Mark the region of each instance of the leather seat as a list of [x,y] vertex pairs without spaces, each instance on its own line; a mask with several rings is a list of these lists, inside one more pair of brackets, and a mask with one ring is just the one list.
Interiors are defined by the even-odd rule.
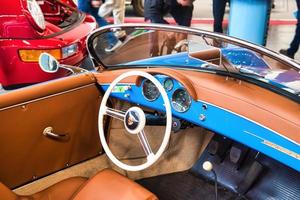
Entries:
[[138,184],[131,180],[114,171],[109,169],[105,169],[97,174],[93,177],[89,179],[84,178],[80,177],[75,177],[64,180],[42,191],[32,195],[28,196],[19,196],[14,193],[8,188],[1,183],[0,184],[0,195],[1,199],[10,200],[77,200],[157,200],[158,198],[152,193]]

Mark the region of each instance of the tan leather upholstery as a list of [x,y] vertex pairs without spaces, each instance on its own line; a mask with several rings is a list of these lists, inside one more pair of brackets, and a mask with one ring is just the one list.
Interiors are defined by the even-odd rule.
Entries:
[[66,200],[71,199],[71,198],[74,194],[87,180],[86,178],[78,177],[74,177],[62,181],[42,191],[31,196],[34,200]]
[[23,103],[29,101],[33,101],[32,97],[39,98],[40,98],[52,95],[70,90],[87,85],[93,83],[95,83],[95,78],[93,74],[89,72],[90,73],[85,73],[74,76],[70,76],[62,78],[47,82],[42,83],[16,90],[6,92],[6,93],[1,94],[0,103],[0,109],[2,109],[6,107],[14,106],[14,105]]
[[1,199],[9,200],[13,200],[17,199],[17,195],[15,194],[7,187],[0,182],[0,195]]
[[114,171],[109,169],[105,169],[90,179],[88,180],[85,178],[79,177],[75,177],[67,179],[56,184],[40,192],[29,196],[19,196],[14,193],[8,188],[1,183],[0,184],[0,195],[1,199],[6,200],[72,200],[138,200],[157,200],[158,198],[153,194],[138,184]]
[[78,190],[87,180],[86,178],[78,177],[73,177],[60,182],[42,191],[32,195],[28,196],[18,196],[7,187],[1,183],[0,184],[0,195],[1,199],[6,200],[69,200]]
[[[96,156],[102,151],[98,131],[98,113],[101,100],[101,94],[90,74],[83,74],[76,76],[72,76],[28,87],[21,90],[15,90],[0,95],[0,125],[1,129],[0,136],[0,181],[10,188],[15,188],[29,182]],[[44,136],[43,132],[46,127],[52,127],[54,133],[63,134],[68,134],[69,140],[60,140]]]
[[[165,74],[163,75],[169,76],[175,79],[180,82],[189,93],[192,98],[196,101],[197,99],[197,94],[192,82],[191,82],[187,76],[182,75],[180,71],[167,68],[151,68],[149,69],[137,69],[140,71],[144,71],[149,73],[153,75],[156,74]],[[100,85],[106,84],[110,84],[119,75],[128,71],[128,69],[124,70],[119,70],[105,71],[101,73],[94,73],[95,76],[97,80]],[[135,83],[136,85],[140,85],[141,81],[140,77],[136,76],[130,76],[120,81],[123,83]],[[136,70],[135,68],[131,71]]]
[[112,170],[107,169],[99,173],[88,181],[84,187],[76,194],[74,200],[155,200],[158,198],[146,189],[141,186],[133,181],[127,178]]
[[218,48],[214,48],[212,49],[208,49],[196,52],[193,52],[189,55],[192,57],[203,60],[207,61],[209,60],[220,59],[221,53],[220,49]]

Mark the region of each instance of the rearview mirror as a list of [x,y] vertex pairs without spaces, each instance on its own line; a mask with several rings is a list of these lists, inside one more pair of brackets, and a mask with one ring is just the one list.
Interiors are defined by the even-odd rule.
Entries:
[[39,64],[41,69],[45,72],[50,73],[54,73],[58,71],[60,63],[59,65],[59,63],[53,56],[47,53],[42,53],[39,58]]

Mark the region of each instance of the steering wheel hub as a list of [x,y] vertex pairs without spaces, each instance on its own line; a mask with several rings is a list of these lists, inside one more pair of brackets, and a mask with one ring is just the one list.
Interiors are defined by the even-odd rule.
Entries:
[[125,117],[124,124],[127,131],[132,134],[137,134],[144,129],[146,122],[145,114],[144,113],[142,109],[138,107],[132,107],[125,113]]

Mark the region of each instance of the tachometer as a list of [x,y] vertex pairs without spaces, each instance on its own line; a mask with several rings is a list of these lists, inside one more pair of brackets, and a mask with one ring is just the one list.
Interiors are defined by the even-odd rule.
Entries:
[[155,85],[149,80],[148,79],[143,82],[143,86],[142,91],[144,96],[148,101],[152,101],[156,100],[159,96],[160,95],[159,91]]
[[174,85],[173,80],[171,78],[167,78],[166,80],[165,78],[164,85],[164,89],[167,91],[169,91],[173,89]]
[[190,108],[191,102],[191,98],[187,91],[184,89],[180,88],[180,89],[175,90],[172,96],[172,101],[171,103],[173,108],[178,112],[185,112]]

